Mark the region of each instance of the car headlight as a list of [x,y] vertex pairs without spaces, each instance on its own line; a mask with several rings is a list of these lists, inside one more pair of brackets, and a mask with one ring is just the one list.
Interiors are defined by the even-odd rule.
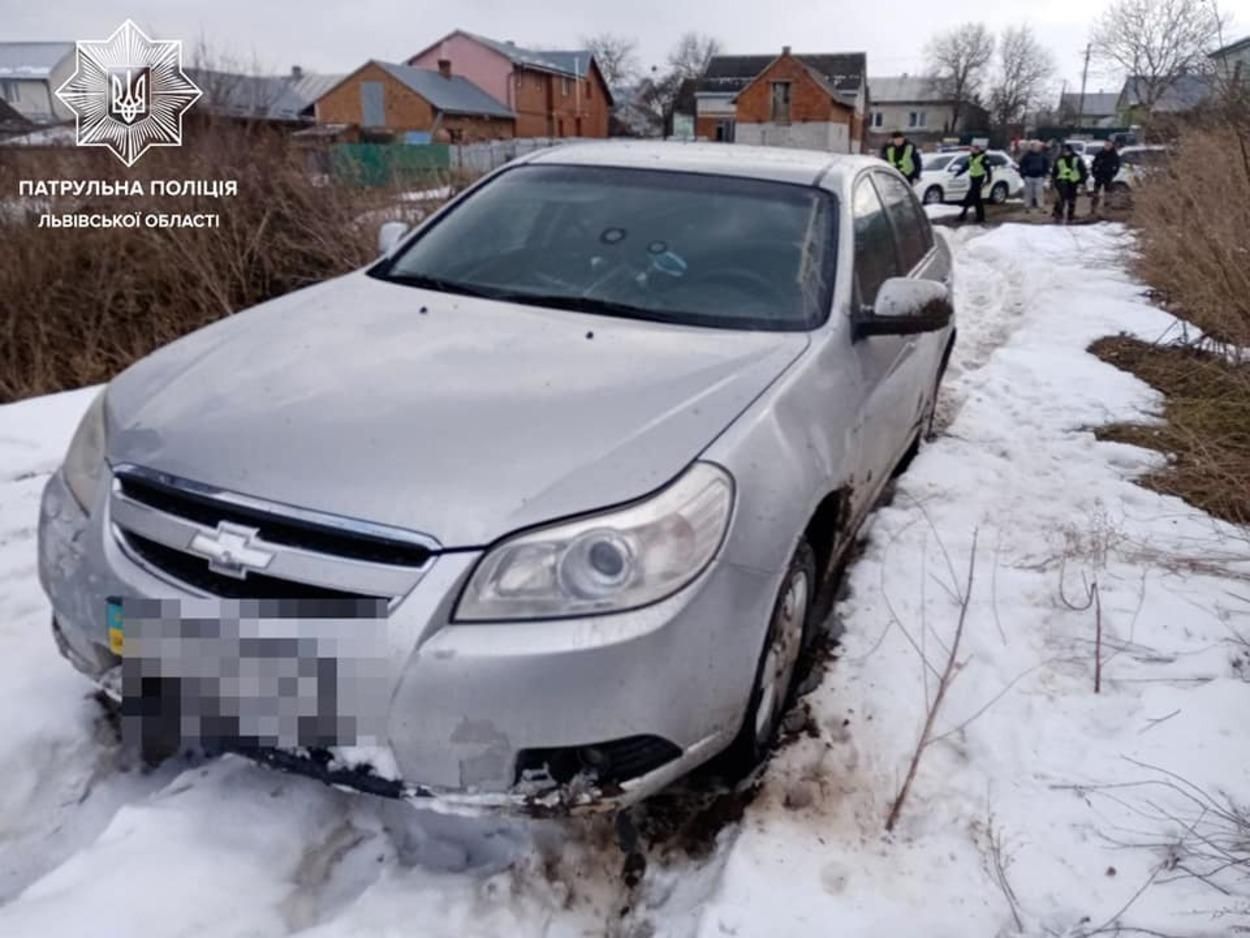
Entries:
[[103,389],[91,403],[79,424],[67,452],[63,466],[63,474],[69,489],[84,511],[90,511],[95,502],[99,486],[104,475],[105,437],[105,418],[104,411],[105,393]]
[[713,558],[726,532],[733,504],[733,484],[728,472],[710,463],[697,462],[670,486],[644,501],[629,506],[524,533],[499,543],[479,562],[459,602],[454,618],[458,621],[495,621],[551,618],[624,611],[653,603],[674,593],[693,581]]

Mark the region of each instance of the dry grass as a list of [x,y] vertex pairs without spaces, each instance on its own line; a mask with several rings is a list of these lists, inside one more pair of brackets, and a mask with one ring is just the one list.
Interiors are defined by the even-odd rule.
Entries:
[[1174,158],[1134,194],[1133,224],[1136,229],[1139,251],[1136,264],[1137,273],[1151,285],[1171,309],[1219,342],[1243,349],[1250,348],[1250,142],[1250,106],[1242,102],[1231,104],[1223,113],[1182,131],[1176,139]]
[[[5,247],[0,270],[0,403],[107,380],[151,350],[214,320],[276,296],[361,266],[376,253],[377,222],[393,211],[394,192],[342,184],[308,173],[304,156],[279,135],[220,125],[198,130],[181,149],[152,150],[129,171],[104,151],[0,152],[0,198],[11,199],[18,194],[18,180],[121,178],[238,180],[239,194],[233,198],[104,197],[88,202],[60,199],[45,205],[0,206],[0,241]],[[218,212],[219,229],[50,229],[37,227],[37,213],[43,212]]]
[[1171,456],[1168,466],[1148,474],[1140,481],[1154,490],[1182,498],[1216,516],[1236,523],[1250,524],[1250,363],[1235,364],[1223,355],[1186,346],[1160,346],[1121,336],[1102,339],[1093,344],[1089,351],[1106,361],[1136,375],[1164,394],[1163,425],[1113,424],[1099,429],[1098,438],[1156,449]]

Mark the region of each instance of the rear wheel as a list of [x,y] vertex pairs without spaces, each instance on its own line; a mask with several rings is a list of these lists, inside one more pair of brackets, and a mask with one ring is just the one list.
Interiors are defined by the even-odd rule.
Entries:
[[993,185],[990,195],[990,201],[994,204],[1000,205],[1006,203],[1008,196],[1008,187],[1006,183],[1001,182]]
[[923,201],[925,205],[936,204],[940,204],[943,200],[944,196],[941,187],[934,185],[925,190],[923,197]]
[[809,544],[803,539],[797,548],[778,591],[743,723],[735,739],[725,754],[726,771],[734,779],[746,777],[765,757],[793,697],[795,669],[805,645],[816,582],[815,557]]

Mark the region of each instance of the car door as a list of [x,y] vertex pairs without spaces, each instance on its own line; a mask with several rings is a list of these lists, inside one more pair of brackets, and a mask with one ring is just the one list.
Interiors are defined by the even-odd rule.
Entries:
[[[907,403],[907,388],[899,371],[910,353],[908,337],[878,335],[858,337],[852,345],[863,391],[850,438],[858,441],[858,450],[853,460],[855,471],[854,490],[859,507],[872,498],[889,476],[898,455],[897,422]],[[872,307],[882,282],[903,274],[892,225],[874,181],[877,172],[862,173],[851,194],[854,238],[854,303],[859,308]]]
[[[961,200],[966,196],[969,185],[969,178],[966,171],[968,163],[968,157],[964,155],[951,160],[947,168],[948,180],[946,188],[949,200],[957,201]],[[960,170],[964,170],[962,175],[956,175]]]
[[[922,207],[907,186],[890,174],[876,173],[874,179],[893,231],[902,275],[918,279],[930,279],[950,287],[952,274],[947,253],[936,251],[934,234]],[[933,390],[934,379],[949,333],[921,333],[907,337],[896,365],[895,381],[899,384],[899,411],[889,416],[898,444],[903,450],[911,443]]]

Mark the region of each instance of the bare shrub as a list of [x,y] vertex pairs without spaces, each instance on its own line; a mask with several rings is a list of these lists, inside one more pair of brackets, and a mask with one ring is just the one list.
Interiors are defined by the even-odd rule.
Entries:
[[[5,245],[5,261],[0,266],[0,402],[105,381],[138,358],[181,335],[238,310],[362,265],[376,253],[377,220],[396,212],[395,186],[366,188],[309,171],[305,154],[275,133],[220,123],[191,131],[183,148],[151,151],[129,171],[102,151],[70,149],[38,152],[0,151],[0,198],[12,199],[21,179],[141,179],[147,196],[52,200],[50,205],[10,202],[0,214],[0,241]],[[104,213],[218,213],[220,228],[169,228],[39,229],[37,215],[43,211]],[[149,180],[238,180],[238,195],[232,198],[150,196]],[[411,216],[421,207],[406,202]]]

